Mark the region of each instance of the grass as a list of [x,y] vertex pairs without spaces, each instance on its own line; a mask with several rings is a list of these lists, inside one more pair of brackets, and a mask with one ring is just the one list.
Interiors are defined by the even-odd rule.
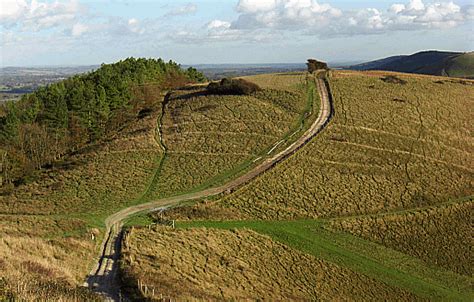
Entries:
[[155,140],[156,116],[156,113],[136,122],[111,141],[89,147],[55,164],[52,168],[44,169],[34,180],[16,188],[11,195],[0,196],[0,231],[3,235],[0,239],[0,273],[8,296],[27,301],[66,300],[95,300],[99,298],[87,290],[77,286],[82,284],[103,236],[104,218],[116,209],[137,201],[152,175],[160,157],[160,149]]
[[415,210],[375,215],[335,219],[331,223],[331,227],[336,230],[348,232],[365,239],[370,240],[420,259],[430,264],[439,266],[467,276],[472,276],[473,271],[470,245],[466,241],[472,231],[471,219],[473,212],[473,201],[472,196],[468,199],[456,202],[452,202],[434,207],[427,207]]
[[449,65],[446,71],[449,76],[454,77],[461,77],[474,78],[474,52],[470,52],[450,60],[448,63]]
[[396,75],[407,82],[403,85],[383,82],[383,73],[368,73],[336,71],[330,79],[336,113],[330,125],[299,152],[254,181],[220,200],[214,206],[241,212],[245,216],[261,219],[296,219],[358,215],[392,211],[442,203],[449,199],[472,194],[472,175],[474,168],[471,162],[473,145],[471,134],[473,130],[469,112],[469,96],[474,95],[474,87],[456,82],[447,82],[441,85],[436,82],[438,78]]
[[216,222],[208,221],[177,223],[178,227],[186,228],[199,227],[225,229],[248,228],[267,235],[273,239],[298,250],[365,275],[389,285],[407,290],[425,298],[439,300],[445,300],[470,301],[473,296],[471,285],[472,279],[461,275],[432,266],[428,266],[418,259],[345,233],[328,231],[324,225],[328,222],[316,220],[304,220],[300,221],[234,221]]
[[158,301],[163,297],[172,299],[195,300],[278,300],[304,301],[314,299],[321,300],[330,300],[336,298],[346,300],[377,300],[382,299],[417,300],[416,296],[336,265],[291,248],[273,240],[269,237],[250,230],[182,229],[173,229],[162,227],[155,227],[150,230],[146,228],[131,228],[125,237],[121,263],[122,275],[129,291],[134,294],[133,298],[139,300],[148,299]]
[[313,102],[314,87],[310,82],[309,86],[301,82],[297,82],[287,90],[265,89],[250,96],[235,96],[199,95],[200,90],[179,92],[171,98],[165,109],[163,120],[163,141],[166,148],[166,157],[149,198],[155,198],[191,192],[218,185],[244,172],[254,164],[254,160],[264,157],[276,142],[283,140],[282,146],[287,145],[291,134],[302,129],[307,118]]
[[[151,113],[129,125],[116,137],[106,142],[89,146],[73,155],[57,162],[53,167],[43,170],[32,180],[14,189],[10,195],[0,196],[0,214],[4,218],[0,223],[0,229],[5,236],[0,254],[3,259],[8,259],[9,265],[0,269],[6,283],[14,296],[32,298],[34,294],[21,287],[15,288],[15,284],[32,284],[34,275],[29,273],[23,264],[23,259],[30,259],[35,267],[50,269],[55,272],[48,275],[44,282],[57,284],[64,289],[65,296],[77,284],[82,282],[100,242],[105,218],[112,213],[124,207],[149,201],[160,196],[173,195],[221,183],[248,169],[256,156],[264,153],[279,139],[300,126],[300,118],[306,111],[306,86],[301,86],[300,78],[286,90],[265,90],[252,97],[200,97],[183,101],[177,100],[165,108],[165,116],[160,117],[161,100],[156,102]],[[163,142],[170,142],[169,153],[164,153],[156,130],[157,118],[163,121]],[[184,118],[179,130],[202,133],[199,135],[191,135],[166,129],[175,126],[168,121],[174,118]],[[19,258],[14,252],[19,246],[14,243],[35,246],[33,250],[25,249]],[[40,259],[42,253],[46,254],[52,249],[59,259],[46,257]],[[168,182],[174,177],[176,186],[168,186]],[[229,132],[235,132],[235,139],[231,142],[232,135],[222,135]],[[38,299],[43,295],[38,284]],[[217,145],[220,141],[222,148],[213,150]],[[214,121],[208,117],[220,117]],[[62,283],[57,280],[68,280]]]

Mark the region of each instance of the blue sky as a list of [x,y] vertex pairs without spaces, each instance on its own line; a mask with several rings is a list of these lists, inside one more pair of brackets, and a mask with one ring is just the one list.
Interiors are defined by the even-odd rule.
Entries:
[[204,0],[200,1],[186,0],[165,1],[89,0],[0,0],[1,66],[83,65],[113,62],[130,56],[141,57],[160,57],[186,64],[217,63],[260,63],[303,62],[309,57],[316,57],[330,62],[341,61],[347,62],[374,59],[396,54],[408,54],[427,49],[463,51],[472,51],[474,47],[473,33],[474,7],[469,0],[386,0],[372,1],[326,0]]

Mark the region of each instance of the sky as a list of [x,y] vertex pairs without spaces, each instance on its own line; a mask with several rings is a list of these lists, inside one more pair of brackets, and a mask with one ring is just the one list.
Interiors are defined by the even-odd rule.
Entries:
[[428,49],[459,51],[472,51],[474,47],[474,0],[364,0],[360,1],[342,0],[158,0],[0,0],[0,35],[1,39],[0,62],[1,67],[12,66],[88,65],[113,62],[129,57],[158,57],[184,64],[255,63],[302,63],[311,57],[330,62],[349,62],[364,61],[400,54],[409,54]]

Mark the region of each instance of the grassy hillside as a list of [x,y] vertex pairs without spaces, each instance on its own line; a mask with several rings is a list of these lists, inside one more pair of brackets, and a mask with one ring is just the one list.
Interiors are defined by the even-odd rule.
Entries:
[[326,261],[319,260],[313,256],[304,253],[272,240],[268,237],[249,230],[185,229],[172,229],[164,227],[159,227],[152,230],[145,228],[131,229],[124,240],[125,245],[122,257],[122,266],[125,282],[135,288],[139,279],[142,285],[140,290],[135,290],[136,297],[146,297],[159,302],[162,296],[173,299],[231,300],[300,300],[304,301],[312,299],[325,300],[336,298],[346,300],[358,300],[373,301],[382,299],[417,300],[414,295]]
[[152,177],[161,157],[161,151],[155,139],[156,119],[158,111],[152,111],[149,116],[137,121],[128,129],[109,142],[93,145],[40,172],[34,181],[21,185],[8,195],[0,195],[0,231],[2,235],[0,243],[0,275],[4,280],[7,291],[14,297],[28,301],[37,300],[75,300],[91,300],[95,297],[87,290],[76,287],[82,284],[102,238],[101,228],[106,215],[128,204],[136,203]]
[[[179,232],[180,244],[185,245],[198,232],[195,227],[224,229],[247,228],[269,236],[274,240],[294,249],[382,283],[415,294],[419,299],[467,301],[472,299],[472,263],[469,258],[469,231],[473,200],[456,198],[471,195],[473,190],[472,129],[468,107],[474,96],[473,82],[393,73],[335,71],[330,79],[336,113],[329,126],[297,153],[245,186],[222,198],[173,209],[167,212],[168,217],[195,221],[177,223],[179,227],[190,228],[188,233]],[[160,268],[150,268],[140,260],[147,257],[137,252],[136,262],[127,264],[132,271],[131,278],[146,278],[140,271],[146,267],[159,274]],[[140,238],[158,238],[156,231],[140,230]],[[276,75],[251,79],[269,85]],[[219,285],[228,273],[220,270],[214,275]],[[374,285],[365,279],[365,298],[370,301],[369,290]],[[194,257],[207,255],[208,249],[196,249]],[[178,271],[183,271],[187,261],[173,263]],[[398,300],[397,294],[391,291],[389,300]],[[201,241],[213,238],[209,230]],[[199,273],[189,271],[188,275],[193,279]],[[228,239],[223,239],[221,245],[227,245]],[[164,234],[173,230],[159,230]],[[156,256],[167,258],[165,253]],[[217,219],[221,221],[209,221],[205,219]],[[173,243],[159,243],[166,246]],[[269,266],[263,262],[258,265]]]
[[58,292],[50,297],[68,299],[73,296],[91,295],[76,286],[82,283],[89,270],[102,236],[103,221],[107,216],[124,207],[152,200],[158,196],[176,194],[221,182],[247,169],[260,154],[266,154],[273,145],[301,128],[315,89],[306,85],[300,76],[280,89],[265,89],[252,96],[230,96],[198,95],[203,91],[199,86],[174,92],[164,104],[165,91],[153,83],[138,87],[133,95],[144,102],[120,129],[116,129],[113,134],[96,141],[92,141],[43,167],[20,182],[15,183],[0,196],[0,230],[4,235],[0,241],[0,257],[6,260],[0,264],[0,276],[8,295],[21,299],[47,299],[46,287],[54,287]]
[[444,76],[469,78],[473,77],[474,69],[472,58],[472,53],[433,51],[423,51],[412,55],[404,56],[396,56],[369,62],[349,67],[350,69],[357,70],[381,70],[401,72],[422,74]]
[[363,73],[342,71],[333,73],[331,84],[335,105],[335,117],[328,127],[299,152],[246,186],[207,207],[222,207],[242,212],[248,217],[263,219],[282,219],[331,217],[375,213],[438,204],[453,198],[469,195],[473,192],[472,129],[468,108],[474,95],[474,87],[468,82],[441,81],[435,78],[398,75],[406,84],[391,83],[383,80],[384,73]]
[[474,52],[470,52],[456,57],[450,60],[447,65],[446,72],[449,76],[456,77],[461,77],[474,78]]
[[253,160],[265,154],[271,146],[300,127],[299,120],[305,111],[307,102],[307,88],[304,82],[298,82],[292,91],[273,90],[265,89],[255,94],[243,96],[231,95],[222,96],[216,95],[210,95],[198,96],[204,91],[196,90],[176,93],[170,97],[164,111],[162,122],[163,143],[166,148],[166,154],[155,189],[156,196],[163,196],[191,190],[217,183],[251,164]]
[[[182,71],[176,63],[165,63],[161,60],[128,59],[112,65],[104,65],[95,72],[69,79],[42,89],[18,102],[6,104],[0,122],[1,157],[0,180],[0,234],[0,298],[9,297],[21,300],[92,300],[97,298],[91,292],[77,286],[82,284],[102,238],[103,219],[118,209],[131,204],[143,202],[143,193],[147,190],[163,156],[156,127],[161,115],[161,105],[165,91],[199,76],[193,68]],[[107,109],[107,116],[101,116],[99,109]]]
[[334,229],[344,231],[378,243],[413,256],[433,265],[440,266],[458,273],[469,276],[473,276],[473,263],[471,255],[470,246],[466,241],[472,230],[472,216],[474,212],[474,203],[472,198],[465,201],[450,203],[436,207],[430,207],[407,211],[376,215],[340,219],[334,220],[331,224]]

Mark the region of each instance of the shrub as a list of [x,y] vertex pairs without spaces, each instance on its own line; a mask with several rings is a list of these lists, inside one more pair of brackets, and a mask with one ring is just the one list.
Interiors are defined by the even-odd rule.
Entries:
[[232,95],[249,95],[256,92],[262,90],[258,85],[243,79],[233,79],[225,78],[218,82],[213,82],[209,84],[207,88],[207,92],[211,94]]
[[328,70],[329,69],[327,65],[327,63],[315,60],[316,59],[308,59],[306,64],[308,69],[308,72],[313,73],[313,72],[321,69],[326,70]]
[[398,84],[404,85],[408,82],[397,77],[392,75],[389,75],[382,78],[380,79],[383,81],[387,83]]

